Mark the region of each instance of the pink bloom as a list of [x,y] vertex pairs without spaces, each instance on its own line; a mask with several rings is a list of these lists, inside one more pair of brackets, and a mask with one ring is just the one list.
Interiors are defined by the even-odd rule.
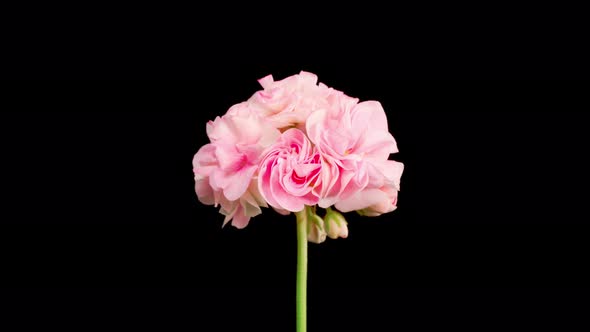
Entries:
[[278,128],[285,128],[293,126],[300,126],[304,131],[304,126],[302,126],[310,113],[327,105],[326,96],[331,91],[322,85],[321,87],[317,85],[317,75],[303,71],[300,74],[291,76],[279,81],[274,81],[271,74],[259,80],[259,82],[264,89],[255,93],[248,101],[248,105],[258,113],[262,117],[266,118]]
[[375,101],[370,101],[354,104],[349,97],[342,94],[331,102],[335,106],[328,110],[320,110],[311,114],[307,120],[307,132],[311,141],[315,144],[325,160],[327,170],[323,174],[323,184],[319,206],[326,208],[339,201],[344,200],[366,188],[379,188],[383,186],[388,177],[394,177],[391,169],[396,162],[387,160],[389,154],[398,152],[396,142],[392,135],[388,131],[388,127],[386,115],[380,103]]
[[397,207],[398,192],[400,189],[400,180],[404,167],[402,163],[393,161],[389,161],[389,166],[387,169],[388,173],[385,179],[385,184],[379,188],[368,188],[354,194],[346,199],[340,201],[335,204],[336,208],[343,212],[348,212],[356,210],[362,215],[367,216],[377,216],[394,211]]
[[[207,124],[207,134],[211,142],[200,149],[194,157],[195,190],[200,201],[205,204],[220,206],[220,213],[226,216],[224,225],[231,221],[234,226],[242,228],[248,224],[250,218],[261,213],[260,207],[272,206],[280,214],[302,211],[305,206],[334,207],[343,212],[355,211],[368,216],[375,216],[395,210],[403,164],[388,159],[389,155],[398,151],[396,141],[389,132],[385,113],[380,103],[375,101],[362,102],[317,81],[317,75],[303,71],[276,82],[271,75],[258,80],[264,89],[256,92],[248,101],[232,106],[223,117],[218,117]],[[310,238],[321,243],[327,235],[332,238],[348,236],[348,226],[332,215],[326,219],[326,223],[311,229]]]
[[292,128],[284,132],[276,143],[269,149],[260,165],[258,184],[260,192],[268,204],[275,208],[295,212],[303,210],[305,205],[314,205],[318,202],[319,198],[313,189],[319,186],[322,164],[320,155],[302,131],[298,129]]
[[193,160],[195,179],[195,190],[200,201],[205,204],[214,205],[221,205],[221,213],[227,216],[225,223],[233,219],[233,225],[240,228],[246,226],[250,217],[260,213],[259,206],[266,206],[258,191],[256,185],[252,185],[257,171],[261,155],[266,148],[275,142],[279,136],[280,132],[248,109],[245,102],[232,107],[224,117],[219,117],[207,124],[207,133],[212,143],[204,146],[198,151]]

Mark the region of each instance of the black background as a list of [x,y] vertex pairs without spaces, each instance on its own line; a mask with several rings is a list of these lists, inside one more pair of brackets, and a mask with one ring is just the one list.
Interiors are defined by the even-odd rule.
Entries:
[[[476,30],[473,22],[426,26],[417,21],[405,26],[394,23],[404,12],[383,12],[384,17],[363,16],[368,22],[337,16],[348,23],[338,27],[305,17],[307,28],[277,39],[267,32],[277,20],[258,21],[255,34],[244,28],[253,22],[239,22],[227,32],[204,22],[205,12],[185,20],[146,16],[135,11],[118,15],[148,20],[152,26],[129,22],[117,27],[111,20],[87,21],[83,14],[73,24],[12,27],[28,35],[9,34],[15,41],[0,72],[2,78],[43,80],[3,82],[0,123],[2,214],[0,228],[0,328],[86,330],[223,331],[246,330],[295,331],[295,220],[267,210],[243,230],[221,228],[222,218],[213,207],[200,205],[195,196],[191,161],[198,148],[207,143],[205,124],[259,89],[256,80],[270,73],[279,79],[306,70],[318,74],[320,81],[362,100],[380,100],[387,113],[390,128],[401,151],[391,157],[406,164],[397,211],[374,219],[348,214],[350,237],[310,246],[309,279],[309,330],[396,331],[453,330],[457,331],[586,330],[588,306],[588,263],[587,169],[587,82],[538,79],[587,78],[579,41],[571,34],[522,23],[523,29],[498,35],[500,20]],[[55,81],[51,79],[111,79],[88,81]]]
[[[200,205],[193,191],[192,156],[206,142],[205,123],[258,89],[256,79],[272,72],[278,79],[305,69],[317,73],[322,82],[365,100],[379,99],[387,111],[390,130],[396,138],[401,152],[391,157],[406,164],[397,211],[375,219],[348,214],[350,237],[310,246],[309,299],[310,329],[417,330],[448,328],[464,331],[486,329],[517,330],[550,326],[579,325],[587,306],[588,221],[580,212],[585,204],[583,166],[585,125],[579,97],[588,87],[582,83],[534,82],[396,81],[378,73],[345,76],[331,67],[309,65],[249,66],[234,76],[217,76],[210,70],[197,81],[58,82],[14,83],[4,90],[14,102],[2,116],[3,182],[2,254],[2,301],[7,307],[2,313],[27,327],[31,323],[83,331],[93,327],[112,330],[145,329],[162,330],[294,330],[295,220],[267,210],[245,229],[221,228],[222,217],[213,207]],[[202,327],[216,323],[216,329]]]

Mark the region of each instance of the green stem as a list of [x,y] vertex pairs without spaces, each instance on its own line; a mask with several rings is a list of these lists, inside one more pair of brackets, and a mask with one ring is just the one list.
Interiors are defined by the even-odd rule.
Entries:
[[306,332],[307,322],[306,308],[307,300],[307,264],[308,260],[307,256],[307,239],[308,209],[307,205],[304,210],[296,213],[297,223],[297,258],[298,256],[297,265],[297,274],[296,297],[296,332]]

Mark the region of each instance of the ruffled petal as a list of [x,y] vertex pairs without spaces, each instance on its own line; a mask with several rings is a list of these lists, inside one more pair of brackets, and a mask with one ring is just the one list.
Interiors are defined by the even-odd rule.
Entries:
[[362,191],[358,192],[351,196],[346,199],[340,201],[335,204],[335,207],[342,212],[348,212],[363,209],[380,202],[388,199],[387,194],[382,191],[378,189],[367,189]]
[[228,200],[237,200],[245,193],[249,186],[253,175],[257,171],[257,166],[250,166],[244,168],[228,177],[229,182],[227,186],[223,190],[224,194]]

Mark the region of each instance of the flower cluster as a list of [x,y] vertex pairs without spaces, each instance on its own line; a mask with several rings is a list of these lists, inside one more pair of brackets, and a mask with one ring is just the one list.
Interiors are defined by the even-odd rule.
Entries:
[[376,216],[395,210],[404,164],[388,159],[390,154],[398,152],[395,138],[389,133],[386,115],[380,103],[375,101],[361,102],[317,81],[316,75],[304,71],[276,82],[271,75],[258,80],[263,88],[246,101],[232,106],[225,115],[209,122],[206,127],[210,143],[200,148],[193,160],[197,197],[203,204],[220,206],[220,213],[225,215],[224,225],[229,222],[237,228],[245,228],[251,218],[261,213],[261,207],[271,207],[282,214],[301,211],[307,206],[318,206],[328,211],[324,219],[314,214],[310,217],[309,240],[318,243],[327,238],[347,237],[348,230],[343,216],[332,208],[344,213],[354,211],[366,216]]

